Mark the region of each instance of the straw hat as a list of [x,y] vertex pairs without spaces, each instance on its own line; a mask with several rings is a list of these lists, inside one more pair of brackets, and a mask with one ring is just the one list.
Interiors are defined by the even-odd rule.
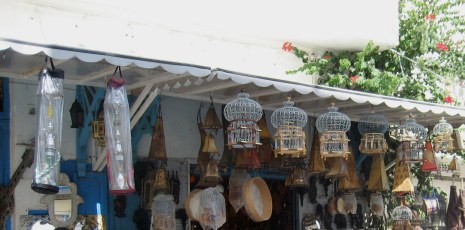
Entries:
[[250,218],[255,222],[259,222],[268,220],[271,216],[272,210],[272,200],[270,191],[266,183],[261,177],[255,177],[248,180],[244,183],[242,193],[244,204],[245,209]]

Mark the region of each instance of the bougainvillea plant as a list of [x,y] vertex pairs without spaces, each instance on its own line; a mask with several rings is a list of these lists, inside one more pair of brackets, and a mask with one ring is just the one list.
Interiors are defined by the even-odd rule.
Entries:
[[328,51],[318,58],[311,58],[312,55],[288,42],[282,46],[284,51],[293,53],[303,61],[303,65],[295,70],[287,71],[290,73],[303,72],[307,74],[319,74],[319,84],[411,99],[439,103],[454,104],[456,100],[447,91],[446,86],[452,84],[460,79],[465,79],[465,18],[459,14],[459,6],[463,6],[465,0],[400,0],[399,5],[399,46],[381,52],[371,41],[362,51],[354,52],[334,52]]

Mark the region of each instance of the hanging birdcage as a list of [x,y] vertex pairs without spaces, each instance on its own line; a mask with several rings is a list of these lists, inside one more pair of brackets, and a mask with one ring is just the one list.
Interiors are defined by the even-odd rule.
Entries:
[[258,127],[257,123],[262,116],[262,108],[259,103],[249,98],[249,94],[242,92],[238,94],[236,99],[227,103],[224,109],[224,116],[230,123],[227,130],[228,138],[228,146],[235,148],[253,148],[257,145],[260,145],[260,130]]
[[412,218],[413,220],[413,214],[411,210],[411,209],[404,205],[404,202],[402,202],[401,205],[393,209],[392,214],[392,218],[394,221],[394,229],[402,230],[407,229],[411,229],[409,228]]
[[434,150],[437,151],[449,152],[453,151],[453,137],[452,139],[453,128],[450,124],[446,122],[446,121],[443,116],[437,125],[435,125],[433,129],[434,139],[433,138]]
[[411,162],[418,163],[422,161],[423,155],[424,142],[427,136],[427,129],[423,126],[417,123],[416,123],[415,119],[409,118],[406,119],[406,123],[398,127],[396,138],[401,144],[397,151],[397,160],[400,161]]
[[373,155],[381,154],[386,152],[388,148],[384,135],[388,128],[389,127],[387,119],[381,114],[371,112],[373,113],[363,114],[358,125],[358,129],[362,136],[359,147],[359,150],[363,153]]
[[306,151],[305,140],[306,138],[305,133],[302,128],[306,125],[307,121],[307,114],[301,109],[294,106],[294,102],[290,101],[288,97],[288,101],[284,102],[284,107],[278,109],[273,112],[271,118],[271,122],[273,126],[276,130],[274,137],[275,148],[274,153],[276,158],[278,154],[283,155],[288,155],[292,157],[300,157],[306,155]]
[[351,123],[349,117],[346,115],[337,111],[338,109],[332,103],[332,106],[328,108],[328,112],[319,116],[316,122],[316,127],[320,135],[320,149],[321,157],[325,159],[328,157],[346,157],[349,152],[348,143],[349,139],[347,138],[346,133],[350,128]]

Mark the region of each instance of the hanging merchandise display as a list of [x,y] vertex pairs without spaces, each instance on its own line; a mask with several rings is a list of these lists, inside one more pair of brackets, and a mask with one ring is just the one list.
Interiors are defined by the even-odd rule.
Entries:
[[256,149],[240,149],[236,151],[237,155],[236,158],[235,167],[238,168],[250,168],[252,169],[261,167],[260,159],[259,158],[258,149],[254,148]]
[[290,187],[307,187],[309,186],[308,181],[306,178],[306,170],[302,169],[304,168],[300,168],[296,167],[298,168],[294,168],[289,178],[289,182],[287,186]]
[[388,191],[389,189],[389,185],[386,170],[384,160],[383,158],[380,154],[379,156],[375,156],[372,158],[371,169],[369,176],[369,179],[367,185],[367,189],[368,191],[379,192]]
[[333,178],[346,177],[348,173],[347,160],[341,157],[337,157],[339,158],[330,158],[326,161],[328,170],[325,175],[325,178]]
[[151,143],[148,156],[148,159],[152,160],[167,161],[167,158],[165,142],[164,127],[163,128],[162,109],[161,105],[160,103],[157,110],[158,112],[157,117],[155,125],[153,132]]
[[394,225],[393,230],[402,230],[413,229],[411,226],[411,221],[413,218],[413,214],[410,208],[409,208],[405,205],[405,201],[403,197],[400,205],[393,209],[392,214],[392,218],[394,221]]
[[218,153],[218,149],[217,149],[214,136],[210,133],[206,138],[202,148],[202,152],[205,153],[216,154]]
[[360,141],[359,150],[363,153],[373,155],[385,153],[388,149],[387,143],[384,137],[384,133],[388,130],[389,125],[387,119],[381,114],[377,113],[371,112],[373,113],[363,114],[358,124],[358,129],[362,136]]
[[194,221],[198,221],[200,218],[200,196],[203,190],[199,189],[193,189],[188,195],[185,200],[184,205],[188,218]]
[[271,217],[273,204],[270,191],[267,184],[262,178],[258,177],[254,177],[246,181],[242,188],[242,193],[244,205],[246,211],[249,217],[255,222],[259,222],[268,220]]
[[427,171],[429,172],[438,170],[438,167],[435,155],[433,151],[433,149],[431,141],[427,140],[425,143],[425,147],[423,155],[423,163],[421,167],[422,171]]
[[262,116],[262,108],[259,103],[249,98],[249,94],[242,92],[238,94],[236,99],[231,101],[227,103],[224,109],[224,116],[230,123],[227,130],[228,142],[228,146],[235,148],[253,148],[257,145],[260,145],[260,130],[258,127],[257,123]]
[[385,207],[384,208],[384,203],[383,196],[380,194],[376,193],[372,193],[371,195],[370,193],[370,209],[372,214],[376,216],[383,216]]
[[172,195],[159,194],[154,197],[152,205],[152,221],[151,230],[175,230],[176,228],[175,212],[176,206]]
[[63,86],[64,72],[59,69],[55,69],[52,61],[52,69],[45,67],[41,70],[38,77],[39,79],[37,94],[37,106],[38,110],[37,117],[37,123],[35,149],[35,168],[33,180],[31,187],[35,192],[46,194],[51,194],[58,193],[59,189],[58,184],[58,178],[60,170],[60,158],[62,131],[63,97]]
[[459,205],[459,201],[457,193],[456,186],[452,185],[450,188],[449,199],[449,203],[447,208],[445,224],[446,225],[446,229],[450,229],[453,230],[455,229],[460,230],[458,229],[463,229],[464,225],[461,220]]
[[414,186],[411,179],[411,174],[409,166],[409,164],[405,162],[402,162],[398,161],[395,166],[394,179],[392,192],[397,193],[397,195],[403,195],[406,193],[413,193],[414,191]]
[[211,102],[208,109],[204,120],[203,127],[205,129],[210,129],[217,130],[222,128],[222,126],[221,122],[220,122],[214,106],[213,99],[210,95]]
[[261,130],[260,134],[260,138],[262,145],[259,146],[258,149],[261,164],[262,163],[270,163],[272,159],[273,148],[273,144],[270,131],[269,130],[267,126],[267,123],[265,114],[264,112],[262,117],[258,122],[259,129]]
[[[349,148],[351,152],[348,156],[347,163],[347,176],[339,178],[338,185],[338,191],[353,192],[358,191],[361,189],[359,179],[357,175],[356,169],[355,166],[355,162],[352,151],[351,147]],[[351,213],[355,215],[355,212]]]
[[200,215],[198,220],[203,229],[211,229],[216,230],[222,226],[226,221],[226,207],[225,200],[222,194],[223,188],[219,186],[215,187],[207,188],[201,191],[200,198]]
[[71,120],[72,123],[71,128],[81,128],[83,127],[84,117],[84,111],[80,103],[76,99],[73,103],[72,106],[69,111],[70,112]]
[[430,197],[424,197],[423,200],[423,205],[422,207],[426,214],[430,215],[437,214],[440,208],[439,202],[434,192],[433,191],[433,195]]
[[350,153],[348,147],[348,139],[346,133],[350,128],[351,124],[348,116],[340,112],[338,112],[338,108],[334,106],[332,102],[332,106],[328,108],[328,112],[319,116],[316,121],[316,127],[320,135],[320,153],[325,160],[328,157],[346,157]]
[[327,172],[322,158],[320,152],[320,144],[319,140],[320,140],[317,130],[315,128],[313,136],[313,141],[311,147],[310,156],[310,160],[309,164],[308,171],[311,174],[315,174]]
[[[228,140],[226,131],[229,126],[229,123],[223,115],[222,118],[222,123],[224,132],[223,133],[224,136],[223,141],[223,153],[220,160],[220,165],[225,166],[229,166],[234,164],[234,159],[233,161],[234,155],[234,149],[229,147],[228,144]],[[222,105],[222,112],[224,109],[225,105]]]
[[458,163],[457,157],[454,156],[452,160],[449,164],[448,166],[448,170],[453,172],[453,176],[460,176],[460,168],[459,161]]
[[418,163],[422,161],[423,155],[424,142],[427,137],[427,131],[425,127],[419,124],[412,118],[408,118],[404,124],[398,127],[397,132],[396,139],[401,143],[397,151],[397,157],[398,161]]
[[453,129],[452,125],[446,122],[446,121],[443,116],[437,125],[434,126],[433,131],[434,139],[433,137],[434,149],[435,151],[448,152],[450,152],[454,150],[453,141],[454,143],[454,141],[452,137]]
[[246,181],[251,178],[250,176],[245,169],[233,169],[230,176],[228,190],[229,190],[228,199],[229,202],[233,208],[236,213],[244,206],[244,203],[242,197],[242,188]]
[[[108,82],[104,104],[105,128],[106,143],[107,165],[110,192],[114,194],[122,194],[131,193],[135,191],[134,183],[131,140],[131,134],[129,108],[125,86],[124,87],[125,82],[121,73],[121,68],[117,67],[113,76]],[[119,70],[120,78],[115,77],[116,70]]]
[[346,213],[352,214],[356,214],[357,210],[357,202],[356,198],[355,193],[347,193],[343,195],[344,207]]
[[294,107],[294,103],[288,97],[288,101],[284,102],[284,107],[278,109],[273,112],[271,116],[271,122],[276,131],[274,137],[274,154],[276,158],[278,154],[281,155],[287,155],[291,157],[301,157],[306,155],[306,150],[305,141],[306,137],[303,128],[307,122],[307,114],[301,108]]
[[214,160],[210,160],[207,166],[206,172],[205,175],[205,179],[208,183],[209,185],[214,184],[215,186],[222,181],[222,179],[219,173],[218,166],[218,162]]

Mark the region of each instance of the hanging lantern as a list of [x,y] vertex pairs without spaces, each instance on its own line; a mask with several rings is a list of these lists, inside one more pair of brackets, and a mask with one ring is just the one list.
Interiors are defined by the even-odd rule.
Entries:
[[175,230],[176,228],[175,212],[176,206],[172,195],[159,194],[154,197],[152,205],[152,225],[151,229],[158,230]]
[[328,112],[319,116],[316,122],[316,127],[320,135],[320,150],[321,156],[325,159],[328,157],[347,157],[347,153],[349,155],[348,140],[346,133],[350,128],[351,123],[349,117],[346,115],[337,111],[337,106],[336,108],[332,102],[332,106],[328,108]]
[[[357,175],[355,163],[355,160],[352,152],[352,148],[350,148],[351,152],[352,153],[348,155],[347,166],[347,176],[339,179],[338,187],[338,191],[343,191],[354,192],[360,190],[360,184],[359,179]],[[353,215],[356,212],[352,212]],[[356,209],[356,204],[355,207]]]
[[213,188],[207,188],[201,191],[200,200],[200,214],[198,220],[201,226],[205,229],[209,229],[216,230],[220,228],[226,221],[226,205],[225,200],[222,194],[223,188],[218,186]]
[[106,146],[105,139],[105,128],[104,117],[103,100],[101,104],[99,109],[97,112],[97,116],[96,118],[92,123],[93,138],[96,139],[97,143],[97,145],[101,147],[105,147]]
[[306,140],[305,134],[302,128],[306,125],[307,121],[307,114],[301,109],[294,106],[294,102],[290,101],[288,97],[288,101],[284,102],[284,107],[278,109],[273,112],[271,118],[271,122],[276,131],[274,138],[275,147],[274,154],[276,158],[278,154],[283,155],[288,155],[292,157],[300,157],[306,155],[305,138]]
[[387,130],[389,126],[386,118],[382,114],[371,112],[373,113],[364,114],[361,118],[358,124],[358,129],[362,136],[359,147],[359,150],[363,153],[373,155],[381,154],[386,152],[388,148],[386,141],[384,137],[384,134]]
[[454,175],[460,175],[460,166],[458,161],[456,157],[454,156],[452,160],[449,164],[447,168],[448,170],[453,172]]
[[411,162],[418,163],[422,161],[423,155],[424,142],[427,136],[427,131],[425,127],[421,125],[416,123],[415,119],[410,118],[406,120],[406,123],[398,127],[397,134],[397,139],[401,144],[397,151],[397,160],[400,161]]
[[220,122],[214,106],[213,99],[214,98],[210,97],[211,101],[209,108],[207,111],[203,125],[203,128],[206,129],[213,129],[217,130],[222,128],[222,126],[221,122]]
[[399,230],[403,230],[412,229],[411,225],[410,223],[413,218],[413,214],[410,208],[407,207],[404,200],[402,200],[401,205],[393,209],[392,214],[392,218],[394,221],[394,225],[393,229]]
[[242,92],[240,92],[235,100],[228,102],[224,109],[224,115],[226,119],[230,122],[227,132],[228,136],[228,146],[235,148],[253,148],[257,145],[260,145],[260,130],[258,127],[257,123],[262,116],[262,108],[259,103],[253,100],[249,99],[249,94]]
[[396,162],[396,163],[394,175],[394,179],[392,192],[397,193],[399,194],[397,195],[404,195],[404,193],[413,193],[414,191],[414,186],[411,179],[411,174],[409,166],[409,164],[405,162],[398,162],[400,161]]
[[53,194],[58,193],[59,189],[57,184],[58,182],[61,145],[62,129],[63,99],[63,85],[64,71],[57,69],[50,70],[44,67],[39,74],[39,82],[37,94],[37,107],[39,111],[37,114],[37,126],[36,135],[37,137],[35,149],[35,172],[31,186],[34,191],[44,194]]
[[210,133],[206,138],[202,148],[202,152],[204,153],[217,154],[218,152],[216,145],[214,136]]
[[319,136],[317,130],[314,130],[313,139],[313,141],[311,146],[310,157],[310,161],[308,169],[309,174],[317,174],[326,172],[326,169],[322,158],[320,153],[320,149]]
[[381,192],[389,190],[389,186],[386,171],[384,160],[380,155],[372,157],[371,170],[369,175],[369,179],[367,185],[367,189],[368,191]]
[[435,125],[433,129],[434,139],[433,138],[434,150],[437,151],[450,152],[454,150],[453,141],[454,141],[452,137],[453,129],[452,125],[446,122],[446,121],[443,116],[437,125]]
[[71,128],[79,128],[83,127],[84,111],[82,107],[78,101],[77,102],[77,98],[72,105],[72,106],[69,111],[70,111],[72,126],[71,124]]
[[108,167],[107,165],[109,181],[109,189],[112,194],[125,194],[135,192],[132,159],[131,134],[129,108],[126,91],[124,85],[124,80],[120,72],[120,78],[116,78],[114,74],[108,83],[104,104],[106,147]]
[[425,147],[423,157],[423,163],[421,167],[422,172],[423,171],[427,171],[429,172],[438,170],[438,166],[436,162],[436,158],[432,147],[431,140],[430,142],[429,140],[425,142]]

